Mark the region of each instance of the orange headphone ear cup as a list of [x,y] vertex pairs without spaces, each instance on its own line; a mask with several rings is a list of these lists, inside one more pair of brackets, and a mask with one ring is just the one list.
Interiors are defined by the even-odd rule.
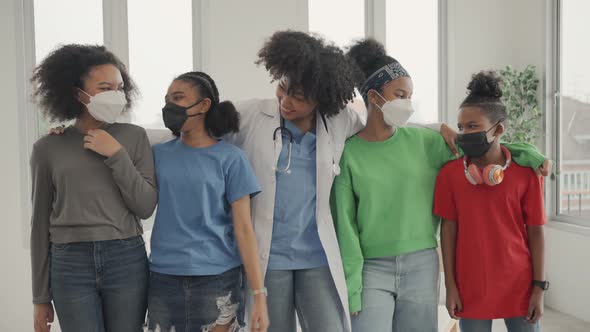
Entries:
[[482,175],[478,167],[473,164],[472,164],[467,167],[467,169],[465,173],[468,180],[471,184],[475,185],[482,184],[483,180]]
[[504,175],[504,171],[502,167],[498,165],[493,165],[493,164],[485,167],[483,171],[483,182],[490,186],[494,186],[499,184],[503,181]]

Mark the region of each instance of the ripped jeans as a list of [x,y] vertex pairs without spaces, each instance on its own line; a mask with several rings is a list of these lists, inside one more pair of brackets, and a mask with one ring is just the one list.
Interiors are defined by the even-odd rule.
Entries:
[[207,332],[220,325],[231,325],[228,331],[233,332],[242,331],[244,324],[244,300],[242,286],[242,272],[240,266],[219,275],[205,276],[181,276],[167,275],[154,272],[150,272],[148,303],[148,325],[149,331],[166,332]]

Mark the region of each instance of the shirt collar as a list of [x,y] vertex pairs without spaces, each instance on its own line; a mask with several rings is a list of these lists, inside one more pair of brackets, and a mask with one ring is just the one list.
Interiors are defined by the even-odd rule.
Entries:
[[[303,133],[294,123],[290,121],[285,119],[284,122],[285,128],[286,128],[293,134],[293,138],[295,142],[300,143],[302,139],[307,136],[311,138],[315,139],[316,135],[316,129],[315,127],[306,133]],[[285,132],[283,136],[287,135]]]

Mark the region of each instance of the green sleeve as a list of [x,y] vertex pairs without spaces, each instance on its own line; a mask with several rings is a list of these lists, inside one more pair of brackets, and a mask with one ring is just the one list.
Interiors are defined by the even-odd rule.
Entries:
[[502,143],[511,153],[513,161],[518,164],[525,167],[529,167],[535,170],[539,168],[543,163],[546,159],[534,145],[527,143]]
[[449,147],[441,134],[437,132],[430,130],[421,129],[420,131],[424,138],[424,148],[427,155],[432,165],[440,169],[447,163],[456,159],[456,157]]
[[361,311],[362,274],[364,259],[360,243],[358,227],[356,220],[357,208],[357,201],[352,186],[351,175],[350,170],[346,164],[346,153],[343,153],[341,164],[341,174],[335,178],[330,201],[332,214],[340,249],[347,286],[350,310],[351,313],[357,312]]

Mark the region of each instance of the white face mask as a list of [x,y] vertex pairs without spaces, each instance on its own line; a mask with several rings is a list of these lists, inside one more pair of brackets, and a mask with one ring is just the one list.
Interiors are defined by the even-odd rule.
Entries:
[[414,112],[410,99],[396,99],[391,101],[387,101],[384,97],[377,93],[385,102],[380,108],[379,105],[375,104],[383,113],[385,123],[390,126],[398,127],[402,127],[406,125],[408,121]]
[[94,119],[107,123],[114,123],[121,114],[127,102],[124,93],[120,91],[114,91],[114,90],[98,93],[94,96],[91,96],[82,90],[81,91],[90,97],[88,104],[85,104],[89,112]]

